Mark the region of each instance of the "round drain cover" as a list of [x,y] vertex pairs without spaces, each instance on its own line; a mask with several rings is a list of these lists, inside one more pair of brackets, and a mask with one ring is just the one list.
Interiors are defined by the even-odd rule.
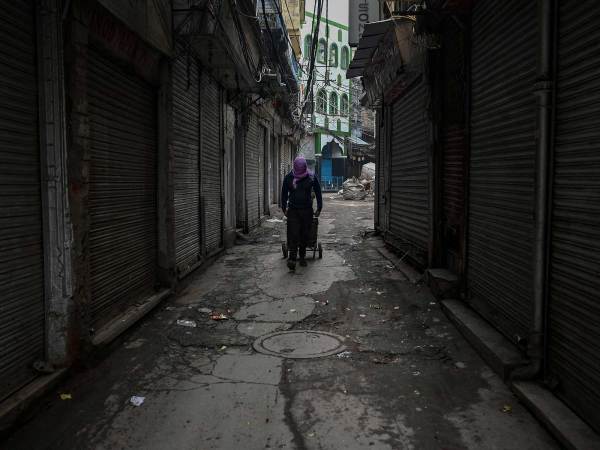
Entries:
[[330,333],[318,331],[293,330],[273,333],[262,336],[254,342],[253,347],[257,352],[265,354],[295,359],[302,359],[315,358],[334,355],[345,350],[344,341],[343,337]]

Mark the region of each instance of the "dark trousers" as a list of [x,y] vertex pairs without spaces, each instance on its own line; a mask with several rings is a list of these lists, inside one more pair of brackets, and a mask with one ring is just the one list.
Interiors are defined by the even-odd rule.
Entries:
[[305,256],[307,243],[310,238],[312,223],[313,212],[312,208],[298,209],[289,208],[287,214],[287,232],[289,247],[289,258],[292,260],[296,260],[297,254],[299,249],[299,255],[302,260]]

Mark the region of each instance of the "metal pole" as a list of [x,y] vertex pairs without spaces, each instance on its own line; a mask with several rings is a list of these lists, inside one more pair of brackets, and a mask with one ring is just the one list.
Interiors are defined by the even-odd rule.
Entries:
[[531,363],[523,368],[515,371],[510,378],[517,379],[525,379],[537,377],[541,371],[544,352],[544,345],[547,275],[546,268],[548,255],[547,240],[548,227],[549,187],[551,144],[552,89],[553,9],[553,0],[538,0],[539,34],[538,74],[534,92],[537,98],[538,139],[536,161],[535,222],[534,241],[533,294],[533,321],[528,346],[528,353]]

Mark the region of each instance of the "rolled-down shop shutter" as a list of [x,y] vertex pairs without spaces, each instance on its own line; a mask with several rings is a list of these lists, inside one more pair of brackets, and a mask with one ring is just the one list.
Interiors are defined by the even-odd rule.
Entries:
[[464,216],[466,151],[467,147],[465,131],[465,51],[463,32],[460,26],[451,18],[444,22],[443,36],[446,43],[443,55],[444,83],[442,97],[443,124],[441,128],[441,141],[443,150],[442,169],[443,201],[443,238],[444,262],[446,267],[462,275],[464,268]]
[[203,205],[204,209],[205,251],[209,254],[219,249],[222,245],[223,213],[222,184],[222,160],[223,156],[222,137],[222,108],[220,87],[208,73],[204,72],[202,76],[201,99],[202,134],[201,139],[201,172]]
[[258,148],[260,139],[259,132],[260,131],[257,118],[255,114],[251,112],[249,115],[249,124],[246,136],[245,149],[245,162],[246,194],[247,224],[249,229],[255,228],[259,221],[259,203],[258,199],[259,187]]
[[0,289],[2,293],[0,303],[0,401],[35,376],[31,366],[34,361],[44,359],[44,340],[45,320],[43,260],[40,149],[39,145],[35,18],[33,1],[16,2],[1,0],[0,5],[0,94],[0,208]]
[[595,1],[559,1],[558,64],[556,118],[554,160],[553,211],[551,234],[551,261],[549,299],[549,376],[558,382],[556,392],[578,413],[600,432],[600,413],[598,407],[600,403],[600,304],[599,300],[600,284],[600,82],[597,73],[600,62],[597,45],[600,39],[600,12]]
[[385,137],[386,129],[383,124],[384,116],[384,107],[378,109],[376,115],[376,122],[377,126],[376,131],[377,156],[376,167],[376,183],[377,195],[376,210],[377,224],[380,231],[387,231],[386,210],[386,180],[387,176],[386,172],[387,164],[385,164],[387,151],[385,144]]
[[258,138],[258,190],[257,194],[258,198],[258,212],[260,218],[264,215],[264,195],[265,173],[265,159],[266,155],[265,148],[265,128],[261,125],[259,125]]
[[88,61],[88,88],[91,150],[89,198],[90,222],[89,239],[90,255],[91,311],[93,325],[98,327],[138,300],[153,293],[156,281],[157,245],[156,161],[157,157],[156,104],[155,90],[142,79],[121,68],[119,64],[90,46]]
[[393,104],[392,111],[391,147],[390,152],[391,168],[389,232],[395,244],[412,256],[417,262],[426,265],[427,261],[430,231],[429,168],[428,143],[429,139],[427,107],[427,92],[424,82],[419,78],[408,91]]
[[198,67],[194,59],[181,56],[173,63],[173,138],[175,190],[174,194],[175,210],[175,240],[176,262],[179,275],[185,275],[202,258],[200,190],[200,155],[199,150],[200,126],[199,103],[199,74]]
[[534,224],[534,186],[536,103],[532,92],[535,78],[537,35],[536,2],[481,0],[475,6],[472,19],[472,89],[471,140],[469,182],[469,217],[467,262],[469,295],[472,305],[508,337],[515,340],[526,336],[530,327],[532,310],[532,248]]

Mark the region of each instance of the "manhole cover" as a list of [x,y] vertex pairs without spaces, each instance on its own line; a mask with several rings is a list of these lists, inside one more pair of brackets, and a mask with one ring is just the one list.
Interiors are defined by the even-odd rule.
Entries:
[[317,331],[295,330],[273,333],[262,336],[255,341],[253,345],[254,349],[260,353],[277,356],[282,356],[287,358],[302,359],[330,356],[345,351],[344,338],[331,333]]

